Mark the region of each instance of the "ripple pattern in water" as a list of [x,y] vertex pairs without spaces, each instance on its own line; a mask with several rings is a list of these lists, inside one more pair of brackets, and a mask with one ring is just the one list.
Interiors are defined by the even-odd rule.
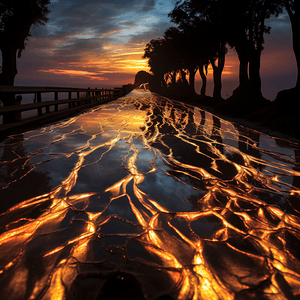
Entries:
[[0,211],[0,275],[1,297],[5,299],[221,299],[296,299],[300,294],[300,145],[283,139],[276,139],[219,118],[200,109],[161,97],[146,91],[135,90],[127,96],[75,117],[44,128],[12,136],[0,144]]

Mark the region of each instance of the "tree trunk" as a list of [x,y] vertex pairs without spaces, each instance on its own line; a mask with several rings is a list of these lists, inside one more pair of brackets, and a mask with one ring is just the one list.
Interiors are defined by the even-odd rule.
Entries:
[[189,70],[188,68],[189,74],[189,86],[192,93],[195,93],[195,76],[197,69],[191,68]]
[[201,77],[202,81],[201,93],[200,94],[201,96],[205,96],[206,94],[207,79],[205,74],[203,70],[204,66],[204,65],[200,66],[199,67],[199,73]]
[[161,87],[166,88],[167,86],[164,76],[164,74],[162,74],[158,77],[160,78],[159,81],[159,87]]
[[2,68],[1,85],[13,86],[14,84],[14,80],[17,73],[16,62],[17,49],[15,47],[8,45],[10,44],[6,44],[1,48],[2,56]]
[[188,84],[186,77],[186,72],[182,69],[180,69],[181,78],[181,82],[185,84]]
[[218,99],[222,99],[221,95],[222,85],[221,79],[222,73],[225,63],[225,55],[226,53],[224,49],[222,49],[222,45],[219,50],[218,57],[218,65],[215,64],[215,61],[212,62],[213,72],[214,87],[213,94],[213,98]]
[[247,54],[247,50],[245,50],[243,51],[241,47],[236,47],[236,49],[238,56],[240,64],[239,67],[239,89],[246,92],[248,91],[249,82],[248,71],[249,61],[249,57]]
[[247,48],[247,37],[245,37],[244,33],[240,34],[240,41],[236,44],[235,45],[235,49],[238,55],[239,63],[239,85],[233,92],[233,96],[238,98],[248,96],[250,93],[250,85],[248,73],[249,64],[250,58],[249,51]]
[[217,99],[221,99],[222,98],[221,95],[222,84],[221,79],[222,72],[218,67],[214,67],[213,75],[214,87],[213,94],[213,98]]
[[296,60],[297,64],[297,76],[296,89],[300,90],[300,73],[299,75],[300,69],[300,20],[297,20],[298,25],[297,26],[298,28],[294,30],[293,31],[293,47]]
[[251,96],[255,98],[254,99],[263,97],[262,96],[261,87],[260,68],[261,51],[257,50],[253,50],[253,52],[250,59],[249,66],[249,73],[251,89]]
[[240,62],[239,71],[239,85],[243,87],[248,85],[249,83],[248,70],[249,60],[247,58],[243,57],[239,58]]
[[154,73],[154,76],[152,82],[152,89],[156,92],[160,90],[161,90],[162,87],[166,87],[166,83],[164,79],[164,74],[156,73]]
[[298,16],[296,16],[296,11],[295,13],[292,17],[291,15],[290,18],[292,28],[293,46],[293,50],[295,55],[297,66],[297,76],[296,89],[300,89],[300,73],[299,75],[300,69],[300,20]]
[[247,55],[244,54],[237,51],[239,60],[239,85],[233,92],[233,96],[238,97],[238,98],[241,97],[246,96],[250,94],[250,84],[248,74],[248,70],[249,60],[247,56]]
[[[1,81],[1,85],[12,86],[14,85],[14,80],[17,73],[16,63],[16,59],[17,49],[7,43],[1,48],[2,58],[2,68]],[[10,106],[15,104],[15,95],[10,93],[2,94],[1,99],[3,103],[3,106]],[[20,113],[7,113],[3,115],[3,124],[5,124],[16,121],[20,119]]]
[[175,71],[174,70],[171,78],[171,83],[174,84],[176,83],[176,76],[177,72]]

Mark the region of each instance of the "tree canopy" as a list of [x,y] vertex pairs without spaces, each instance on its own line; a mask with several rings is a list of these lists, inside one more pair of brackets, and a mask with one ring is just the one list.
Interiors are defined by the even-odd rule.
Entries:
[[158,73],[162,87],[166,85],[165,79],[171,78],[172,82],[176,81],[179,72],[184,79],[187,71],[189,75],[189,85],[193,85],[195,73],[198,69],[203,82],[201,95],[205,95],[205,88],[206,76],[204,71],[210,63],[213,69],[214,87],[213,98],[221,98],[221,78],[225,62],[225,57],[228,45],[237,52],[239,63],[239,85],[233,93],[233,98],[262,100],[260,69],[261,63],[261,55],[264,48],[264,35],[270,33],[272,27],[266,26],[266,20],[272,16],[276,17],[286,9],[292,25],[293,41],[293,48],[296,58],[298,73],[296,85],[293,92],[297,96],[300,92],[300,1],[296,0],[189,0],[178,0],[169,15],[170,19],[178,26],[167,29],[164,34],[163,38],[154,39],[146,46],[143,58],[148,58],[149,65],[156,78]]
[[47,6],[50,2],[50,0],[2,0],[0,4],[0,49],[2,53],[2,68],[1,85],[13,85],[15,76],[17,74],[16,61],[16,55],[21,56],[21,52],[25,49],[25,42],[30,34],[31,25],[41,25],[46,23],[49,10]]
[[[219,56],[220,44],[218,35],[214,26],[206,21],[199,21],[196,26],[172,27],[166,30],[163,37],[151,40],[146,46],[143,58],[148,58],[148,63],[150,70],[155,76],[158,88],[165,87],[168,85],[173,85],[180,82],[194,94],[195,73],[199,70],[204,83],[203,93],[205,94],[205,75],[203,70],[207,70],[209,62],[216,66]],[[188,81],[186,76],[188,73]],[[222,49],[225,51],[224,46]]]
[[264,34],[270,32],[270,27],[265,26],[265,20],[272,15],[277,16],[282,10],[282,3],[278,0],[230,0],[226,1],[220,0],[186,0],[177,2],[174,9],[169,15],[173,21],[181,28],[185,28],[188,26],[194,26],[200,21],[206,21],[214,25],[219,30],[216,30],[220,44],[220,56],[218,60],[222,64],[216,69],[212,63],[215,73],[220,73],[222,69],[224,54],[221,48],[227,43],[237,51],[240,62],[240,84],[239,91],[245,94],[252,94],[252,97],[261,97],[260,62],[261,53],[263,49],[264,39]]

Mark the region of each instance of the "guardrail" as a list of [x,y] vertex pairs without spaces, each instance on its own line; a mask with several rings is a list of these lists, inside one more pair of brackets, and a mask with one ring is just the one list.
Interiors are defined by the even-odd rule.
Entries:
[[[57,120],[67,116],[84,110],[89,108],[125,95],[133,89],[133,85],[125,85],[119,88],[109,89],[93,89],[50,87],[32,87],[10,86],[0,86],[0,96],[3,101],[6,97],[10,97],[14,105],[0,107],[0,116],[3,115],[3,123],[0,127],[0,132],[9,130],[29,124],[40,124]],[[33,103],[26,104],[22,104],[20,100],[23,94],[34,94]],[[46,93],[53,93],[53,100],[42,101],[42,95]],[[25,118],[21,116],[24,111],[36,111],[36,115]],[[59,93],[68,93],[68,98],[59,100]],[[77,96],[72,98],[72,93],[74,97],[74,92]],[[81,97],[83,93],[85,97]]]

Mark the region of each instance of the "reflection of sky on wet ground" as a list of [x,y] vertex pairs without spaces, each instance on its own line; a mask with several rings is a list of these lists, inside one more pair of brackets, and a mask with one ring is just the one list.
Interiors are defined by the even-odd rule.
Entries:
[[[142,91],[134,91],[128,96],[101,106],[82,115],[36,130],[12,136],[0,144],[0,195],[1,203],[0,228],[0,283],[4,299],[105,299],[107,293],[114,293],[110,286],[118,287],[119,294],[133,296],[124,286],[131,286],[136,299],[157,299],[164,294],[177,299],[289,299],[300,294],[300,218],[300,157],[299,144],[270,137],[218,118],[202,110]],[[114,294],[113,300],[121,296]]]

